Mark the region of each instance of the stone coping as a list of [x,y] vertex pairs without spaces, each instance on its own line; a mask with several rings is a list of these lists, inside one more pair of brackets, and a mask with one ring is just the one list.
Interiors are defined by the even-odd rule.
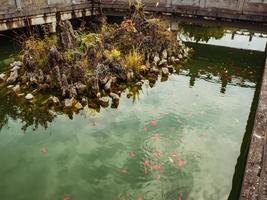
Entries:
[[251,140],[249,152],[248,154],[246,166],[239,200],[267,200],[267,139],[266,141],[267,133],[267,56],[266,59],[262,81],[258,105],[255,117],[254,125]]

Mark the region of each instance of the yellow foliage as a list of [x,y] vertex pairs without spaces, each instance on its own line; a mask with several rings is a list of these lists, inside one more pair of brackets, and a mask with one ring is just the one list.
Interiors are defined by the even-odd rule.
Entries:
[[100,40],[99,35],[99,34],[94,33],[90,33],[88,34],[82,34],[80,38],[81,38],[81,41],[82,45],[86,45],[87,46],[89,44],[94,44],[98,41]]
[[138,72],[140,72],[142,63],[144,59],[144,58],[139,52],[134,49],[127,55],[126,55],[125,59],[125,63],[126,67],[130,68],[135,71]]
[[121,52],[120,51],[116,49],[112,49],[111,51],[105,50],[104,53],[105,56],[110,59],[113,60],[119,59],[121,55]]
[[53,36],[51,37],[46,37],[43,39],[38,39],[34,37],[31,37],[25,41],[24,45],[24,49],[30,53],[35,61],[39,67],[41,67],[47,64],[48,60],[48,53],[51,47],[57,43],[57,38]]

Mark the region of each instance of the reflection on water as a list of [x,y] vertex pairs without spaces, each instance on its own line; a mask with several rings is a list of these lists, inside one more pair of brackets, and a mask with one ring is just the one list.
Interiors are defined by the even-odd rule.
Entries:
[[5,34],[0,34],[0,73],[4,72],[7,68],[8,65],[13,61],[14,61],[14,55],[16,55],[19,51],[20,49],[14,40],[8,36],[4,35]]
[[179,27],[183,36],[188,40],[190,40],[198,42],[202,41],[203,42],[207,42],[211,39],[220,39],[224,36],[225,30],[225,28],[220,26],[210,26],[198,25],[192,24],[182,23],[178,25],[180,26]]
[[239,49],[243,49],[260,51],[264,52],[266,48],[267,38],[267,33],[259,33],[256,31],[250,31],[246,29],[242,29],[228,28],[221,26],[216,26],[196,24],[180,23],[178,27],[180,31],[179,37],[181,37],[183,41],[194,42],[219,46],[230,47]]
[[126,93],[122,94],[120,104],[117,109],[103,108],[98,112],[94,110],[87,108],[69,118],[66,114],[47,110],[42,105],[36,106],[30,105],[9,94],[7,89],[0,91],[0,159],[1,163],[0,172],[0,200],[57,199],[69,198],[74,199],[107,200],[105,199],[124,200],[148,199],[153,200],[174,200],[181,196],[183,200],[226,200],[230,194],[233,176],[242,141],[246,127],[251,105],[264,61],[264,54],[260,52],[240,50],[222,47],[188,43],[195,51],[192,60],[183,67],[177,67],[177,73],[170,76],[169,80],[161,82],[160,78],[152,88],[149,83],[144,84],[142,90],[132,99],[127,98]]
[[190,62],[180,69],[179,73],[185,75],[190,76],[190,85],[192,88],[195,84],[196,79],[202,79],[207,81],[216,83],[221,85],[220,93],[225,93],[228,85],[232,85],[236,86],[245,87],[255,88],[257,81],[261,76],[261,70],[263,65],[264,55],[265,54],[254,51],[250,51],[240,50],[230,48],[207,45],[192,43],[188,43],[188,46],[191,46],[195,51],[194,58]]

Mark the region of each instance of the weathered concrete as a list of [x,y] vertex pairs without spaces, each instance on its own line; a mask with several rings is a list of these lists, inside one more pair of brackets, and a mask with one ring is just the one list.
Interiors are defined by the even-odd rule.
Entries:
[[[267,22],[267,0],[185,0],[141,0],[147,6],[145,7],[146,11],[155,12],[160,12],[191,16],[196,16],[217,18],[228,19],[232,19],[252,21],[263,22]],[[103,10],[112,9],[113,12],[116,12],[126,10],[128,5],[128,0],[101,0],[101,5]]]
[[[36,25],[49,23],[53,23],[55,19],[55,12],[63,12],[63,15],[69,15],[66,19],[82,17],[81,15],[86,16],[91,15],[90,10],[100,10],[108,14],[128,13],[129,9],[129,0],[0,0],[1,7],[0,8],[0,31],[32,25]],[[219,18],[229,20],[242,20],[258,22],[267,22],[267,0],[185,0],[141,0],[146,5],[145,9],[149,12],[157,12],[173,14],[185,16],[195,16],[218,19]]]
[[45,4],[38,7],[34,4],[30,6],[21,8],[20,10],[14,9],[9,9],[8,13],[4,14],[0,12],[0,31],[13,29],[23,27],[45,24],[51,24],[53,29],[56,22],[56,13],[60,13],[62,20],[85,17],[86,16],[90,16],[94,14],[98,14],[99,10],[94,8],[94,5],[89,2],[88,3],[78,4],[66,4],[63,6],[62,4],[46,5]]
[[267,57],[264,71],[263,76],[258,106],[255,118],[254,126],[252,134],[251,142],[247,160],[246,168],[241,191],[240,196],[240,200],[267,200]]

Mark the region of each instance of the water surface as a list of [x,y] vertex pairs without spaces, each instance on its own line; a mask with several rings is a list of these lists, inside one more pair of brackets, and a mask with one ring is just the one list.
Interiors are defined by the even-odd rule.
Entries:
[[117,109],[103,108],[98,112],[88,108],[75,115],[70,119],[66,114],[53,112],[45,112],[39,108],[21,104],[17,98],[2,91],[0,98],[0,200],[23,200],[36,199],[40,200],[72,198],[80,200],[84,199],[97,200],[136,200],[141,197],[145,200],[176,200],[180,196],[185,200],[227,200],[232,188],[232,181],[243,138],[245,133],[250,110],[257,84],[259,80],[264,61],[264,53],[200,44],[187,43],[196,51],[192,60],[182,67],[166,81],[159,79],[152,88],[147,82],[135,97],[130,99],[126,97],[127,92],[122,94],[120,104]]

